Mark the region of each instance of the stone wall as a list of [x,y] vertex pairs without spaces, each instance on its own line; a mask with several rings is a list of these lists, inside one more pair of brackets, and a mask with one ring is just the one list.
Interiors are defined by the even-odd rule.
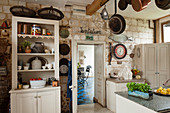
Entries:
[[[123,66],[124,63],[128,62],[132,64],[133,64],[133,59],[132,59],[128,56],[133,52],[133,48],[135,44],[148,43],[153,43],[153,29],[148,28],[148,20],[139,19],[126,17],[125,18],[127,24],[125,32],[123,34],[128,36],[129,37],[133,37],[133,41],[127,41],[124,43],[127,48],[128,52],[126,57],[125,58],[121,60],[117,60],[117,59],[113,57],[112,60],[112,65],[108,65],[109,46],[108,42],[113,42],[113,46],[117,44],[118,43],[111,41],[113,40],[108,39],[109,34],[110,36],[110,31],[107,25],[107,21],[105,22],[101,19],[99,14],[96,14],[91,17],[87,16],[83,16],[73,15],[72,12],[72,8],[70,7],[67,7],[63,8],[58,8],[65,13],[65,17],[61,22],[60,20],[60,25],[66,25],[68,24],[72,27],[68,30],[70,31],[70,36],[66,39],[64,39],[60,38],[60,41],[66,41],[74,39],[77,40],[86,40],[86,34],[84,33],[80,33],[80,26],[84,29],[89,29],[87,28],[93,29],[97,31],[101,31],[101,34],[95,35],[93,35],[94,39],[94,41],[102,41],[106,42],[106,54],[105,52],[106,60],[105,58],[106,64],[105,62],[106,67],[105,76],[108,76],[108,74],[113,72],[116,70],[121,70]],[[10,7],[14,5],[21,5],[26,6],[35,10],[37,10],[45,6],[38,4],[29,3],[10,0],[1,0],[0,5],[0,26],[4,20],[8,20],[11,21],[12,15],[9,10]],[[68,102],[69,100],[64,96],[66,93],[66,87],[65,89],[67,77],[61,77],[61,81],[65,82],[61,82],[62,90],[63,91],[62,96],[62,106],[63,112],[67,112],[68,108]],[[11,28],[9,31],[10,35],[9,39],[11,40]],[[117,61],[122,61],[122,64],[117,64]],[[0,87],[2,87],[2,83],[1,81]],[[60,58],[64,57],[66,56],[60,56]],[[11,71],[11,68],[9,68],[9,71]],[[67,58],[70,59],[69,55]],[[9,65],[11,66],[11,62]],[[11,76],[11,75],[12,74],[8,75]]]

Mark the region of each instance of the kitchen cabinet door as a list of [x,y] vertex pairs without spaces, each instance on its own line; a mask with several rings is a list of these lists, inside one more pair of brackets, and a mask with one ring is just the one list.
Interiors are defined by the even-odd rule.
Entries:
[[17,113],[37,113],[37,104],[36,93],[28,93],[24,94],[17,94]]
[[152,88],[157,87],[158,79],[158,78],[155,73],[157,72],[156,68],[157,64],[156,62],[157,58],[156,55],[157,57],[156,50],[156,46],[154,45],[146,45],[145,48],[145,65],[146,75],[146,79],[150,84]]
[[39,92],[37,97],[38,99],[38,113],[58,113],[56,109],[57,107],[56,102],[57,102],[55,94],[55,91],[50,91],[46,92]]
[[162,86],[164,82],[168,79],[169,79],[169,56],[168,45],[159,45],[158,48],[158,61],[157,59],[158,63],[157,67],[158,65],[157,69],[158,67],[157,73],[158,71],[157,77],[158,75],[158,81],[159,79],[158,84],[159,86],[156,87]]
[[106,82],[107,88],[106,86],[107,90],[107,108],[112,111],[114,112],[115,110],[115,95],[114,91],[116,90],[115,83],[108,81]]

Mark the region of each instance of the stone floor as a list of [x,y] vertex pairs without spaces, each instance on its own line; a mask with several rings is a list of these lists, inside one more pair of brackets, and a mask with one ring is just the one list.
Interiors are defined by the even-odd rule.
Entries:
[[112,112],[106,108],[104,108],[100,105],[96,103],[94,104],[90,104],[82,105],[78,105],[78,113],[114,113]]

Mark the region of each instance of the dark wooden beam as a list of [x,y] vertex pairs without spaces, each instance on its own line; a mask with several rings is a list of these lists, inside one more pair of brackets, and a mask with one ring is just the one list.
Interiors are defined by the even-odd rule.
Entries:
[[86,14],[88,15],[92,15],[98,10],[105,4],[110,0],[94,0],[92,4],[88,4],[86,7]]

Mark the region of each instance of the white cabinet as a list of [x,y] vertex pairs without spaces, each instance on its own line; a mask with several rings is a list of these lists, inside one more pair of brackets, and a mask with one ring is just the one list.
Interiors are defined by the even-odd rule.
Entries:
[[134,60],[135,60],[135,64],[139,70],[141,70],[143,73],[143,78],[144,78],[150,83],[151,87],[152,88],[162,86],[165,81],[169,78],[170,78],[169,72],[170,66],[170,61],[169,59],[170,55],[169,50],[170,52],[170,44],[167,43],[163,44],[148,44],[136,45],[135,55],[136,53],[137,55],[137,50],[140,49],[140,56],[139,58],[136,54]]
[[48,88],[36,89],[29,89],[29,91],[25,90],[12,90],[10,91],[11,95],[11,113],[61,113],[60,94],[60,87],[52,88],[54,87],[46,87]]
[[17,113],[37,113],[37,104],[36,93],[27,93],[23,94],[17,94]]
[[117,83],[109,81],[106,81],[106,85],[107,95],[107,108],[111,110],[112,112],[116,112],[116,96],[115,92],[123,91],[127,91],[129,89],[126,88],[126,84],[128,83]]
[[[125,91],[129,91],[128,90],[126,86],[127,83],[118,83],[110,81],[109,82],[107,79],[106,84],[107,98],[106,96],[107,100],[107,108],[113,112],[115,113],[116,111],[116,96],[115,92]],[[138,83],[144,83],[144,81],[139,81],[141,82],[135,82]]]
[[37,100],[38,98],[38,113],[49,113],[47,112],[52,113],[56,113],[56,104],[57,106],[55,99],[55,92],[53,91],[49,92],[44,92],[38,93]]

